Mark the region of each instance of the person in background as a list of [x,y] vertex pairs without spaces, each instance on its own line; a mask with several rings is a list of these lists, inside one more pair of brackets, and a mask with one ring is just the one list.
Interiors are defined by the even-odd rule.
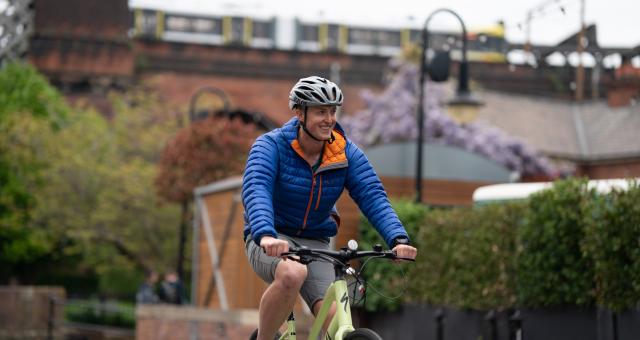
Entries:
[[169,271],[164,275],[164,279],[160,286],[159,295],[160,299],[163,303],[176,304],[180,305],[186,303],[186,296],[184,286],[178,276],[174,271]]
[[154,304],[160,302],[158,295],[156,293],[156,285],[158,281],[158,275],[155,271],[151,270],[145,273],[145,281],[140,285],[136,294],[136,303],[141,304]]

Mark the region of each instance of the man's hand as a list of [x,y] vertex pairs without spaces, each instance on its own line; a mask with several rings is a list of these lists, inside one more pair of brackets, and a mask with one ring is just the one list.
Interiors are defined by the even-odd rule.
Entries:
[[396,254],[399,259],[415,259],[415,258],[417,254],[417,249],[409,245],[398,244],[392,249]]
[[267,255],[275,257],[280,257],[282,253],[289,251],[289,244],[287,241],[275,238],[271,236],[263,236],[260,241],[260,247],[262,247]]

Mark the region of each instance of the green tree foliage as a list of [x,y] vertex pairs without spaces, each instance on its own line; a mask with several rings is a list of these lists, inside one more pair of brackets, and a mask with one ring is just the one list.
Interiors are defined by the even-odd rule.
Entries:
[[30,263],[50,251],[50,245],[45,235],[25,226],[29,221],[30,211],[34,204],[32,187],[39,184],[39,177],[45,165],[39,158],[39,149],[29,143],[29,138],[19,133],[24,118],[34,120],[30,125],[41,124],[46,131],[58,128],[63,124],[68,108],[62,98],[34,68],[26,64],[18,63],[11,63],[4,66],[0,72],[0,272],[0,276],[7,277],[16,267]]
[[[160,201],[153,189],[153,180],[157,172],[155,162],[158,158],[163,144],[176,130],[176,121],[171,115],[158,112],[152,98],[139,93],[134,93],[124,97],[114,98],[115,115],[110,122],[94,110],[71,111],[68,126],[51,136],[45,155],[49,166],[43,177],[46,185],[37,192],[38,204],[33,213],[33,223],[45,227],[57,239],[68,239],[73,240],[65,250],[70,254],[82,254],[83,265],[89,267],[104,279],[117,267],[125,278],[130,272],[153,268],[159,270],[171,267],[174,262],[176,232],[172,227],[177,223],[179,216],[177,207]],[[102,285],[105,291],[118,284]]]
[[179,207],[161,201],[154,190],[153,183],[157,170],[156,164],[167,140],[177,132],[178,122],[174,114],[165,109],[157,97],[140,90],[112,96],[113,115],[108,119],[88,107],[69,108],[60,95],[31,66],[9,65],[0,72],[0,252],[0,273],[3,280],[13,276],[26,283],[52,283],[79,286],[88,281],[103,293],[115,295],[132,295],[140,281],[142,268],[163,270],[174,265],[176,249],[176,225],[179,218]]

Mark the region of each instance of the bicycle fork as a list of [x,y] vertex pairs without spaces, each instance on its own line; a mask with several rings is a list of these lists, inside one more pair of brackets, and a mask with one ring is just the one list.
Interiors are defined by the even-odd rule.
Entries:
[[352,322],[348,291],[346,280],[342,279],[332,283],[327,290],[321,308],[316,317],[309,334],[309,339],[316,339],[320,333],[322,325],[326,319],[330,308],[334,301],[336,304],[336,313],[329,325],[326,335],[326,340],[336,340],[343,339],[344,336],[354,330]]
[[295,319],[294,314],[292,311],[287,319],[287,328],[285,332],[286,338],[284,339],[289,340],[296,340],[296,334]]

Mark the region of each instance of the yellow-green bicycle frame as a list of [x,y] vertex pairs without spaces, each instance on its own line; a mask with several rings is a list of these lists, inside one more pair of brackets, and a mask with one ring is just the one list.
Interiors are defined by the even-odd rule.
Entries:
[[[346,280],[341,276],[327,288],[322,305],[312,325],[308,339],[317,339],[320,334],[322,326],[328,315],[329,309],[334,301],[336,304],[336,313],[329,326],[325,338],[332,340],[342,340],[349,333],[355,331],[352,323],[351,312]],[[296,340],[295,320],[291,317],[287,322],[287,328],[284,334],[280,338],[280,340]]]

